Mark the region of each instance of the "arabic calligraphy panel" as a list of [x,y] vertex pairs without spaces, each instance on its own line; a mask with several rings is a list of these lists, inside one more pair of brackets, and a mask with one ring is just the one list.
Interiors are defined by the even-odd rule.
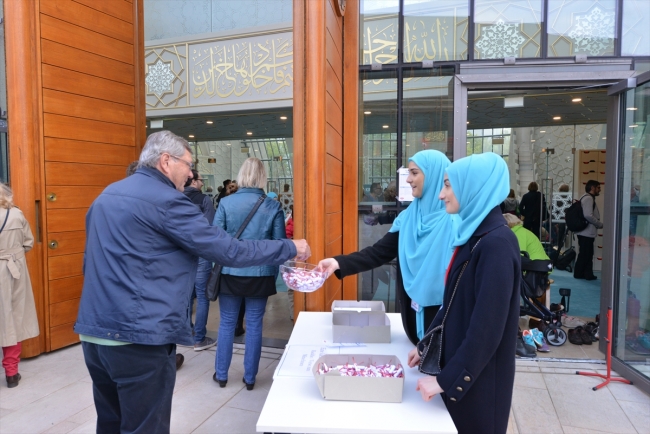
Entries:
[[361,0],[360,5],[360,19],[361,23],[360,34],[360,42],[362,49],[360,64],[365,65],[375,63],[388,64],[397,62],[398,49],[398,24],[399,0]]
[[285,32],[274,34],[227,40],[221,40],[189,44],[189,65],[190,105],[195,106],[288,99],[292,99],[293,83],[293,32]]

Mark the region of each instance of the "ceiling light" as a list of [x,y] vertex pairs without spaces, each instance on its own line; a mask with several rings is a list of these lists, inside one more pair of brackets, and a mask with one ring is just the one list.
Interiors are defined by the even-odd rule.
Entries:
[[283,120],[287,120],[287,116],[281,116],[280,119]]
[[205,122],[207,123],[205,124],[213,124],[213,121],[209,120]]
[[467,121],[466,124],[469,124],[471,122]]
[[560,116],[557,116],[553,117],[553,120],[561,120],[561,117]]
[[389,128],[389,125],[384,125],[381,127],[385,129]]
[[631,128],[635,128],[639,126],[637,124],[633,124],[628,126]]
[[535,142],[536,140],[535,139],[531,139],[531,142]]
[[629,107],[625,110],[634,111],[638,110],[638,108],[634,107]]
[[195,136],[191,134],[187,137],[192,138],[196,137]]
[[409,147],[411,145],[407,144],[406,147]]
[[364,114],[368,115],[371,114],[371,111],[364,111]]
[[582,98],[574,98],[573,97],[572,102],[581,102],[582,100]]
[[250,135],[254,134],[251,132],[247,132],[246,134],[250,136]]
[[226,146],[231,146],[231,144],[229,143],[227,143]]
[[538,132],[542,133],[545,133],[547,131],[544,130],[542,130]]
[[602,137],[603,140],[607,139],[605,138],[607,137]]

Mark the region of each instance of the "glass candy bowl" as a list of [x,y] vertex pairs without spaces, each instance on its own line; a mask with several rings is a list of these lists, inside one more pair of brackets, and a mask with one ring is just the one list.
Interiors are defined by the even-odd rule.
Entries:
[[289,288],[299,292],[312,292],[320,288],[326,280],[326,273],[317,270],[317,265],[309,264],[304,262],[288,261],[280,266],[280,272],[284,281]]

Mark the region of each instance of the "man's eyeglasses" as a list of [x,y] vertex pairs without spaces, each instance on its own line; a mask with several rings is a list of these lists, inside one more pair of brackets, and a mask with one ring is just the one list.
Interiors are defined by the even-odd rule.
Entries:
[[193,163],[190,163],[178,157],[174,156],[170,154],[169,154],[171,158],[175,159],[176,161],[180,161],[182,162],[189,167],[190,170],[194,169],[194,167],[195,167]]
[[201,178],[197,178],[196,181],[198,182],[200,181],[201,183],[205,183],[205,180]]

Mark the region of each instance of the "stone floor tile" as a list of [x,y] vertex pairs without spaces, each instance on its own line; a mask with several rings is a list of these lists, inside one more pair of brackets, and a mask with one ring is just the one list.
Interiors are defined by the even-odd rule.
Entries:
[[650,406],[646,403],[627,401],[618,401],[619,404],[631,422],[639,433],[650,433]]
[[87,407],[79,412],[71,416],[65,420],[73,422],[77,424],[83,424],[90,420],[95,419],[97,416],[95,408],[94,403],[93,403]]
[[199,378],[203,378],[206,381],[212,381],[211,378],[214,372],[214,361],[215,355],[202,350],[190,359],[185,361],[181,368],[177,372],[174,390],[177,391]]
[[91,420],[87,422],[75,429],[69,432],[68,434],[95,434],[96,432],[96,426],[97,424],[96,417]]
[[32,432],[40,432],[48,429],[71,416],[86,408],[93,403],[92,390],[86,383],[79,382],[73,383],[37,401],[27,404],[23,407],[2,418],[2,430],[3,434],[17,433],[24,434],[27,423]]
[[565,434],[603,434],[608,433],[610,432],[603,431],[599,431],[595,430],[563,425],[562,427],[564,431]]
[[14,411],[14,410],[4,408],[0,408],[0,419],[1,419]]
[[574,375],[543,374],[549,392],[553,399],[553,403],[561,424],[578,428],[623,433],[635,433],[636,431],[609,390],[605,388],[593,393],[591,389],[601,382],[599,378]]
[[224,407],[236,408],[253,412],[261,413],[265,402],[269,392],[269,390],[258,386],[257,381],[253,390],[249,391],[245,388],[241,389]]
[[507,429],[506,434],[519,434],[518,428],[516,422],[512,408],[511,408],[509,416],[508,425]]
[[[607,371],[606,368],[602,368],[604,369],[600,369],[596,370],[596,372],[603,375],[607,375]],[[611,373],[611,377],[620,377],[620,373],[619,375],[616,371],[612,370]]]
[[251,434],[256,433],[256,425],[259,418],[259,413],[239,409],[230,407],[223,407],[216,412],[193,432],[193,434],[235,433],[242,434]]
[[522,387],[541,389],[546,390],[546,385],[544,381],[543,377],[541,373],[516,372],[515,379],[515,386]]
[[635,402],[644,403],[648,405],[649,411],[650,414],[650,396],[645,393],[633,385],[625,384],[617,382],[610,382],[607,387],[615,398],[619,401],[631,401]]
[[543,390],[534,388],[514,386],[512,408],[519,432],[524,433],[532,433],[542,431],[546,434],[557,433],[563,433],[562,427],[558,418],[552,401],[547,390]]
[[42,432],[44,434],[66,434],[80,426],[78,423],[71,422],[66,420],[61,422]]
[[263,388],[269,391],[272,385],[273,380],[273,376],[278,365],[280,361],[275,361],[264,369],[260,369],[256,378],[256,383],[255,388]]

